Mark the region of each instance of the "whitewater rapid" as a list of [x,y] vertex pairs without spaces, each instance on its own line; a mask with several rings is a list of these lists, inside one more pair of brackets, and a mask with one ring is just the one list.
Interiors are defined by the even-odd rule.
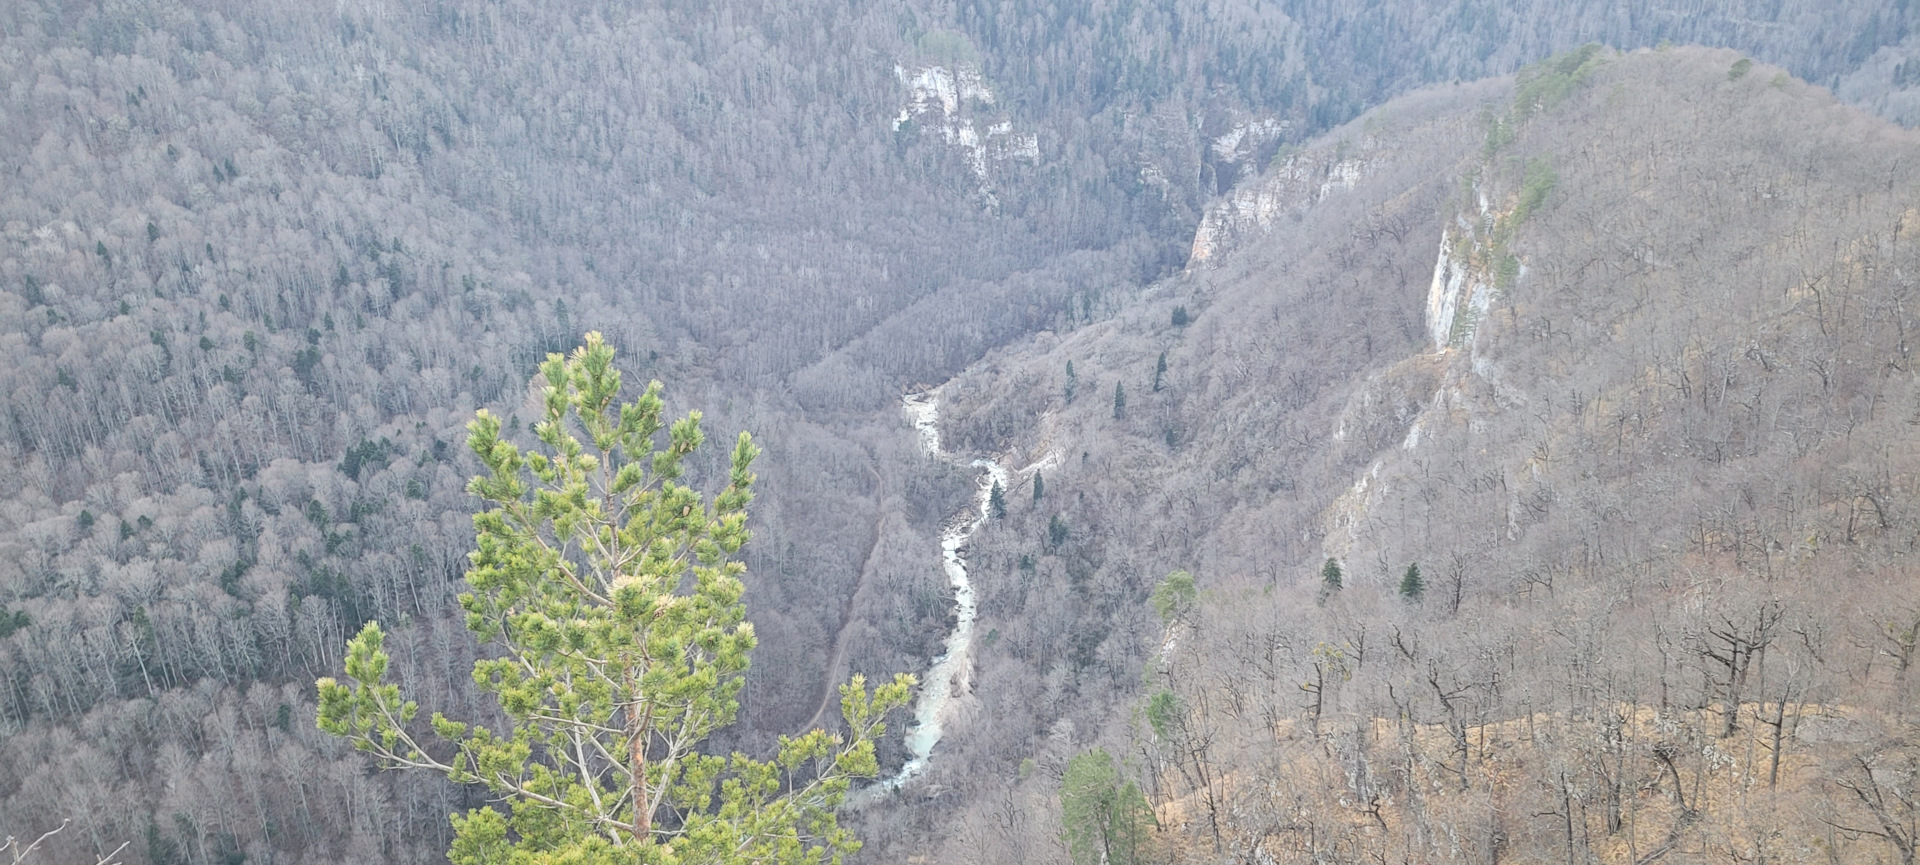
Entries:
[[[942,567],[954,591],[956,623],[924,677],[914,707],[915,725],[905,738],[910,757],[896,774],[858,792],[852,799],[853,805],[865,804],[895,790],[924,772],[943,733],[943,726],[955,697],[970,690],[973,635],[976,616],[975,590],[967,572],[964,550],[971,537],[990,517],[992,488],[996,482],[1004,489],[1009,486],[1009,473],[992,459],[974,459],[967,465],[982,470],[976,481],[975,505],[951,518],[941,534]],[[959,459],[941,451],[938,427],[938,389],[904,397],[904,411],[919,436],[923,449],[934,458],[959,463]]]

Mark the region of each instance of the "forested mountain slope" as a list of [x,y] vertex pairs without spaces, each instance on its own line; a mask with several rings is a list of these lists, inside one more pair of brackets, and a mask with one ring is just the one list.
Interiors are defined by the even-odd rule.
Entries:
[[[982,628],[1000,635],[979,661],[976,727],[962,733],[984,794],[945,854],[976,847],[1015,862],[1062,831],[1045,820],[1009,831],[1003,802],[1059,815],[1067,758],[1101,745],[1139,782],[1161,818],[1153,861],[1831,861],[1904,861],[1915,816],[1914,651],[1920,593],[1909,561],[1920,535],[1914,297],[1920,137],[1841,105],[1825,92],[1729,51],[1677,49],[1626,54],[1583,50],[1527,70],[1509,87],[1440,88],[1394,101],[1245,181],[1207,213],[1191,267],[1112,320],[1002,350],[944,388],[950,436],[1020,464],[1058,452],[1040,498],[1012,489],[1008,517],[975,536]],[[1174,568],[1192,571],[1200,601],[1154,611],[1147,595]]]
[[[343,638],[369,617],[398,625],[400,678],[441,708],[468,710],[471,645],[449,606],[472,539],[461,426],[483,404],[513,419],[536,360],[597,328],[619,348],[631,380],[665,379],[674,409],[703,408],[715,433],[750,428],[765,445],[748,602],[762,639],[737,741],[750,748],[804,723],[849,670],[881,674],[923,666],[949,613],[934,536],[965,495],[965,477],[922,458],[894,411],[901,388],[945,380],[995,348],[1044,331],[1065,335],[1182,287],[1144,289],[1184,265],[1202,215],[1278,153],[1419,82],[1487,76],[1594,37],[1634,46],[1664,39],[1729,43],[1825,84],[1850,75],[1855,98],[1897,114],[1914,12],[1897,3],[1777,3],[1748,17],[1649,3],[1548,15],[1548,3],[1497,14],[1473,4],[936,4],[885,0],[850,3],[4,3],[0,16],[0,613],[0,831],[25,835],[75,816],[52,861],[74,861],[127,840],[145,861],[436,861],[445,847],[446,813],[471,792],[379,775],[311,730],[311,679],[337,671]],[[877,831],[919,841],[952,828],[881,809]],[[1417,330],[1417,313],[1380,300],[1381,320]],[[1292,563],[1313,543],[1282,538],[1272,560]],[[1435,241],[1404,233],[1408,257]],[[1309,390],[1344,379],[1328,368]]]

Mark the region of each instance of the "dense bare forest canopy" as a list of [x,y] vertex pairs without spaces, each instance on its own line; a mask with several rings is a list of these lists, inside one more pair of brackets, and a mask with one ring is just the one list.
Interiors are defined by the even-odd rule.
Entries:
[[[41,855],[58,863],[110,852],[142,862],[442,861],[452,812],[481,803],[484,791],[379,774],[313,728],[312,680],[338,673],[346,638],[372,619],[388,625],[396,679],[450,713],[484,717],[467,674],[476,653],[453,601],[473,540],[461,428],[483,406],[521,435],[534,365],[602,330],[634,379],[670,381],[676,405],[766,442],[746,601],[761,640],[727,747],[761,748],[819,716],[837,681],[923,669],[951,615],[936,536],[971,488],[964,470],[924,458],[897,414],[901,390],[943,382],[959,448],[1059,453],[976,542],[983,615],[976,690],[924,790],[859,815],[870,853],[1064,857],[1054,803],[1068,758],[1101,743],[1162,812],[1223,807],[1242,764],[1186,762],[1126,720],[1169,664],[1243,661],[1207,643],[1292,627],[1268,681],[1286,684],[1353,635],[1374,662],[1401,608],[1352,602],[1419,560],[1437,629],[1405,665],[1492,663],[1519,596],[1554,606],[1680,585],[1677,564],[1720,581],[1681,621],[1623,611],[1604,670],[1570,638],[1562,660],[1610,683],[1561,708],[1827,705],[1854,698],[1819,688],[1905,673],[1913,628],[1815,605],[1813,591],[1874,607],[1903,541],[1904,303],[1908,140],[1814,89],[1910,123],[1920,88],[1919,12],[1902,3],[1775,2],[1735,13],[1668,4],[1199,2],[989,3],[57,3],[27,0],[0,14],[0,834],[29,835],[75,820]],[[1668,67],[1611,61],[1540,117],[1497,82],[1426,93],[1349,120],[1418,86],[1496,76],[1595,39],[1621,48],[1699,41],[1761,60],[1733,76],[1734,55],[1663,54],[1695,84],[1651,85]],[[1467,719],[1445,693],[1472,694],[1477,729],[1527,716],[1506,673],[1460,667],[1459,684],[1385,698],[1357,683],[1313,705],[1366,755],[1359,718]],[[1261,621],[1215,625],[1203,603],[1173,638],[1147,596],[1177,566],[1210,592],[1258,593]],[[1704,661],[1708,621],[1784,611],[1744,645],[1805,646],[1766,675]],[[1460,320],[1441,327],[1458,360],[1435,360],[1427,290],[1437,243],[1457,248]],[[1292,588],[1341,560],[1348,586],[1311,617]],[[1834,813],[1862,845],[1895,843],[1868,812]],[[1891,777],[1861,748],[1860,802]],[[725,477],[715,461],[687,467],[696,484]],[[1699,768],[1674,755],[1672,788]]]

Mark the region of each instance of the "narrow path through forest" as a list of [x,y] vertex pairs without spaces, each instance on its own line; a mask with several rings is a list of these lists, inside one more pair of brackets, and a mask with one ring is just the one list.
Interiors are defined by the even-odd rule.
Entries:
[[839,671],[844,658],[846,636],[853,612],[866,592],[872,576],[873,556],[884,536],[888,515],[882,514],[874,529],[873,541],[862,563],[857,585],[843,606],[838,627],[835,632],[833,647],[825,670],[821,700],[814,714],[801,729],[810,730],[820,727],[824,718],[839,705]]

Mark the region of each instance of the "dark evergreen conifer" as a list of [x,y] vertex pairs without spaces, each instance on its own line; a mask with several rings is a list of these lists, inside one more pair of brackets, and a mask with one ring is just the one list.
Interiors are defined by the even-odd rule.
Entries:
[[1398,592],[1404,600],[1410,603],[1416,603],[1421,600],[1424,592],[1424,581],[1417,563],[1409,565],[1399,586]]

